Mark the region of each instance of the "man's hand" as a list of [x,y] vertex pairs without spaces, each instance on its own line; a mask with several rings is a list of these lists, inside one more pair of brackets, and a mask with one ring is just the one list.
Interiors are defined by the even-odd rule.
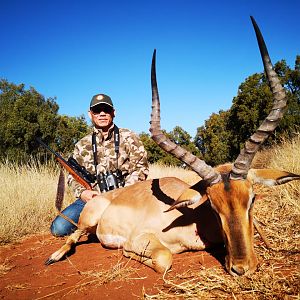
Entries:
[[96,191],[90,190],[84,190],[81,194],[80,198],[84,201],[87,202],[89,201],[96,196],[100,195],[100,193]]

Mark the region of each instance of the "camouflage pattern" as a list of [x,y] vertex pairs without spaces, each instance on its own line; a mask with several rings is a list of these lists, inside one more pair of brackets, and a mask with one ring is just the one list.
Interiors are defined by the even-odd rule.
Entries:
[[[118,168],[121,170],[122,174],[125,178],[125,187],[139,181],[146,180],[149,170],[147,159],[147,154],[141,141],[137,135],[128,129],[119,128],[120,143],[118,163]],[[96,134],[97,149],[98,171],[106,173],[108,170],[113,171],[117,170],[117,165],[114,140],[114,136],[113,125],[106,139],[104,139],[101,129],[94,128],[93,130]],[[95,168],[92,147],[92,132],[76,143],[73,156],[81,166],[85,167],[90,173],[95,174]],[[68,179],[68,183],[74,193],[75,197],[79,198],[82,192],[85,188],[75,181],[73,177],[69,174]],[[94,189],[99,191],[98,184]]]

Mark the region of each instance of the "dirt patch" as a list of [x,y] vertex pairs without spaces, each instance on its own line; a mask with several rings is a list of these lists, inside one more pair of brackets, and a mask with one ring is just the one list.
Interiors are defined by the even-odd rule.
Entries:
[[[0,247],[0,276],[1,280],[0,287],[0,299],[59,299],[63,298],[70,299],[142,299],[145,294],[150,295],[157,294],[159,289],[164,283],[162,275],[156,273],[151,269],[137,262],[123,257],[121,250],[111,250],[103,248],[94,238],[83,238],[77,245],[75,249],[67,258],[53,265],[45,266],[44,261],[63,244],[64,239],[58,239],[48,235],[30,236],[18,244]],[[205,251],[184,253],[175,255],[172,270],[165,276],[170,278],[176,274],[180,274],[188,270],[196,270],[206,268],[217,267],[222,270],[222,262],[224,258],[224,249],[219,249],[211,253]]]

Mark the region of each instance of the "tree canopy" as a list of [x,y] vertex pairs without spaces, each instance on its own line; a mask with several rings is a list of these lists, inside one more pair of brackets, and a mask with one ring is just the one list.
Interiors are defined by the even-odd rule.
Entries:
[[[165,152],[151,139],[150,135],[146,133],[143,133],[139,135],[141,139],[147,152],[148,158],[149,163],[156,163],[165,165],[169,165],[180,166],[185,167],[181,161],[180,161],[172,155]],[[176,126],[172,131],[168,133],[163,130],[164,134],[174,142],[179,145],[193,153],[195,155],[200,156],[201,154],[199,150],[193,141],[191,136],[179,126]]]
[[[264,73],[250,75],[239,87],[237,96],[233,98],[233,102],[231,108],[225,112],[220,110],[219,114],[212,114],[206,122],[204,126],[198,128],[195,140],[196,144],[207,162],[213,165],[235,160],[246,140],[254,133],[261,123],[269,113],[273,103],[273,97]],[[289,67],[284,60],[276,63],[274,67],[282,83],[285,88],[288,100],[288,106],[283,118],[273,134],[264,145],[265,147],[279,140],[284,136],[291,137],[295,132],[299,131],[300,121],[300,56],[296,56],[294,71]]]
[[212,114],[209,119],[205,121],[205,125],[198,128],[197,131],[195,142],[197,146],[201,152],[203,156],[204,161],[210,165],[217,165],[226,162],[230,160],[229,153],[229,147],[231,138],[230,133],[226,128],[229,113],[225,111],[221,111],[217,114]]
[[2,79],[0,82],[0,118],[2,122],[0,129],[0,158],[18,162],[26,161],[30,157],[34,156],[39,152],[35,137],[40,137],[55,150],[63,152],[70,151],[75,140],[78,139],[86,133],[88,127],[83,116],[81,117],[71,117],[63,116],[58,114],[59,107],[54,98],[50,98],[46,99],[31,86],[27,91],[24,84],[17,85]]

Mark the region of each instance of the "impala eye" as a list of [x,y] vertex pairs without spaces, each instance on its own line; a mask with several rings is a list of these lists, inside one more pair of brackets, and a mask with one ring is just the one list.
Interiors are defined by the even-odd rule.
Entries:
[[256,198],[256,194],[255,193],[253,197],[252,198],[250,206],[251,204],[251,208],[254,204]]

